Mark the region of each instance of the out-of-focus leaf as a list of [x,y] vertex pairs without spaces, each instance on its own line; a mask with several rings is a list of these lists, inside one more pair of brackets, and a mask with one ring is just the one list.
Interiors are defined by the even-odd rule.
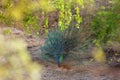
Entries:
[[101,48],[97,49],[94,51],[94,52],[93,56],[96,61],[103,63],[105,62],[106,58],[105,54]]
[[32,61],[29,54],[28,53],[27,49],[26,48],[26,44],[22,39],[18,39],[6,40],[4,38],[1,34],[0,36],[0,53],[1,51],[0,56],[0,79],[3,80],[9,79],[14,80],[39,80],[40,78],[40,72],[42,67],[38,64],[34,62],[32,62]]

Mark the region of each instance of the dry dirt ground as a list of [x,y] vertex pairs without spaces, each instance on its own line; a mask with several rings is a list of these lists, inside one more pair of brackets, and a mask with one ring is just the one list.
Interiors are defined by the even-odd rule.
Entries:
[[[76,65],[73,66],[72,63],[73,62],[75,61],[70,61],[69,59],[64,62],[61,67],[58,67],[55,63],[51,63],[45,62],[40,59],[39,58],[40,50],[38,50],[39,46],[43,44],[44,43],[44,39],[31,35],[25,36],[23,31],[21,31],[15,28],[11,28],[12,32],[11,31],[10,35],[5,35],[6,37],[6,39],[14,38],[19,37],[23,38],[26,41],[29,53],[30,53],[31,57],[34,60],[32,61],[36,61],[43,66],[43,71],[41,75],[40,74],[41,78],[40,80],[120,80],[120,67],[111,67],[105,64],[101,64],[96,62],[95,61],[91,62],[88,60],[83,62],[82,64]],[[3,33],[5,29],[6,31],[6,28],[2,28],[1,30]]]

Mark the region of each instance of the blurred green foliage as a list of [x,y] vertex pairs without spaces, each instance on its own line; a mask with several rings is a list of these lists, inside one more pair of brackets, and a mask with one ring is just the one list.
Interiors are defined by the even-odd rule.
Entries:
[[120,53],[119,54],[120,47],[119,45],[120,41],[120,6],[119,8],[120,4],[120,1],[118,0],[112,0],[108,1],[110,2],[109,6],[107,8],[105,7],[101,7],[101,11],[98,12],[94,18],[92,22],[92,28],[96,39],[94,40],[97,47],[98,47],[98,51],[93,51],[96,53],[93,55],[96,60],[100,62],[103,61],[101,62],[105,61],[108,64],[112,66],[116,66],[120,65],[120,60],[119,62],[120,56],[119,57]]
[[120,8],[117,6],[120,6],[120,4],[119,0],[111,0],[112,6],[107,9],[103,8],[102,11],[99,11],[93,20],[92,24],[92,28],[94,33],[96,37],[95,43],[96,42],[101,44],[105,44],[109,41],[120,41],[120,35],[119,37],[120,31],[120,22],[119,24],[120,20],[120,13],[119,15],[120,11]]
[[68,0],[70,1],[66,0],[53,0],[53,2],[55,6],[55,7],[59,12],[59,17],[58,26],[62,27],[61,28],[61,30],[65,30],[64,29],[69,27],[71,22],[73,21],[77,23],[73,26],[79,27],[80,22],[82,22],[82,19],[80,13],[81,6],[83,9],[84,5],[84,1],[82,0]]
[[[19,25],[19,27],[25,29],[27,32],[32,33],[30,32],[35,33],[33,32],[38,33],[42,26],[40,26],[41,17],[38,16],[42,14],[38,14],[41,13],[43,13],[43,17],[44,15],[45,19],[43,19],[44,23],[43,22],[45,29],[46,32],[49,32],[47,31],[50,26],[47,24],[49,24],[48,20],[49,16],[48,18],[49,12],[51,12],[57,10],[58,10],[59,14],[59,17],[58,26],[60,26],[62,30],[63,30],[69,26],[71,21],[74,20],[78,23],[74,24],[77,26],[79,26],[79,25],[82,20],[81,16],[80,15],[80,7],[84,7],[84,1],[82,0],[68,0],[70,1],[66,0],[19,0],[21,1],[13,0],[1,0],[0,3],[0,23],[3,24],[10,26],[18,27]],[[74,15],[72,10],[75,10]]]
[[7,25],[8,26],[18,27],[19,25],[19,27],[25,29],[28,33],[32,33],[30,32],[35,33],[33,32],[37,33],[38,33],[38,32],[40,29],[39,20],[40,20],[38,16],[39,16],[38,11],[45,11],[47,12],[52,11],[52,7],[48,7],[52,5],[50,4],[48,4],[48,0],[39,0],[35,1],[31,0],[22,0],[18,1],[14,0],[1,0],[0,3],[0,23],[3,24]]
[[[38,17],[31,14],[25,14],[25,17],[23,19],[23,23],[25,30],[26,28],[27,33],[30,33],[35,31],[39,32],[40,27],[39,29],[40,26],[39,25],[39,21]],[[36,34],[37,34],[37,33],[36,32]]]
[[12,33],[11,29],[7,28],[9,29],[4,30],[3,33],[3,34],[7,35],[5,34],[11,34]]

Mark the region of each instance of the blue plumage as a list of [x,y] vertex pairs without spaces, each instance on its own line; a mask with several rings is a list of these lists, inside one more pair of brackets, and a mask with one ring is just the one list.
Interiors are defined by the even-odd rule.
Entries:
[[82,30],[78,29],[75,27],[70,27],[66,29],[63,31],[62,31],[58,28],[55,29],[51,31],[49,31],[48,36],[45,42],[45,44],[41,47],[42,55],[41,53],[42,58],[48,61],[56,61],[56,62],[59,66],[60,64],[67,55],[69,55],[69,52],[73,50],[73,51],[75,50],[77,51],[81,49],[83,50],[88,48],[86,47],[90,47],[88,46],[90,42],[91,44],[92,39],[90,37],[88,40],[89,35],[88,37],[88,33],[84,38],[83,34],[80,34],[85,32],[83,31],[82,33]]
[[44,46],[41,47],[41,49],[43,56],[47,56],[47,57],[52,59],[56,59],[56,61],[59,65],[60,63],[60,56],[63,55],[64,51],[64,46],[65,42],[64,38],[63,33],[60,29],[56,28],[58,29],[51,31],[48,33],[48,37],[45,42]]

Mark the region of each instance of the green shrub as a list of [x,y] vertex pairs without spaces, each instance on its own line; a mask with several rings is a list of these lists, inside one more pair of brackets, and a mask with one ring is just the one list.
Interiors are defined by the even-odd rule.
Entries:
[[[112,66],[119,66],[120,64],[120,50],[119,52],[120,48],[119,44],[120,42],[120,13],[119,15],[120,11],[120,1],[118,0],[111,0],[112,6],[107,9],[103,9],[103,10],[98,12],[93,20],[92,24],[92,28],[95,36],[96,37],[95,42],[95,43],[98,47],[102,48],[103,51],[105,56],[106,56],[106,63]],[[96,55],[99,56],[98,52]]]
[[73,21],[77,23],[73,26],[79,27],[79,25],[82,21],[82,19],[80,13],[80,8],[83,7],[84,7],[84,1],[82,0],[74,0],[76,1],[72,0],[69,1],[65,0],[53,0],[54,5],[55,7],[59,12],[59,17],[58,26],[60,26],[61,30],[63,30],[69,27],[71,22]]
[[[80,14],[80,6],[84,7],[83,6],[83,0],[69,0],[71,1],[65,0],[42,0],[38,1],[28,0],[19,0],[21,1],[12,0],[6,1],[8,0],[1,0],[0,2],[0,4],[1,2],[0,7],[1,5],[0,10],[1,8],[0,13],[0,22],[8,25],[8,26],[12,24],[16,24],[12,26],[16,27],[17,24],[19,25],[18,23],[22,24],[21,27],[22,27],[28,32],[34,32],[32,31],[38,32],[39,29],[40,31],[40,27],[43,27],[39,24],[40,22],[38,21],[43,21],[43,25],[45,28],[45,32],[49,32],[47,31],[49,27],[48,23],[49,24],[48,20],[49,16],[48,17],[49,13],[50,12],[56,10],[58,10],[59,14],[59,17],[58,26],[61,26],[62,31],[63,30],[69,26],[71,22],[71,21],[75,19],[76,22],[78,22],[74,25],[78,26],[79,26],[79,25],[82,20]],[[39,20],[42,18],[37,16],[41,15],[39,14],[35,14],[40,12],[41,13],[45,13],[42,15],[46,18],[43,20]],[[72,9],[73,11],[74,9],[76,14],[74,14],[72,13]]]
[[[107,43],[109,41],[115,41],[113,40],[117,41],[115,40],[119,41],[119,36],[118,38],[119,34],[120,28],[119,20],[120,22],[120,18],[119,9],[120,11],[119,7],[116,6],[120,6],[120,2],[117,3],[114,3],[112,7],[107,10],[103,10],[97,13],[94,19],[93,20],[92,24],[92,28],[96,38],[96,41],[100,43],[101,44]],[[117,2],[117,0],[114,1]]]
[[38,31],[39,33],[40,28],[39,24],[39,20],[38,17],[33,15],[34,14],[29,13],[28,15],[28,13],[24,15],[23,22],[24,27],[27,33],[33,33],[37,34]]

